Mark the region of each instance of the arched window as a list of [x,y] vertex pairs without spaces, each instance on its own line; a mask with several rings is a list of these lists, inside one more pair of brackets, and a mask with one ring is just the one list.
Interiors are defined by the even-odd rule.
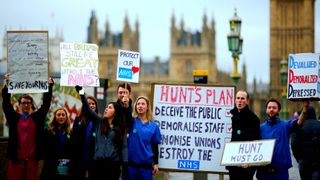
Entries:
[[191,73],[192,75],[193,68],[192,61],[191,60],[187,60],[186,62],[185,73],[190,75]]
[[114,74],[114,63],[112,61],[108,61],[108,66],[106,67],[108,67],[107,71],[108,75],[110,75]]

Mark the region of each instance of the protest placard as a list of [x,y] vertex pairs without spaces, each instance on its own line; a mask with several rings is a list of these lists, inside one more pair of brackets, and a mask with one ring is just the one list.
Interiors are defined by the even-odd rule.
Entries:
[[138,52],[129,51],[123,50],[119,50],[118,53],[117,75],[117,80],[122,81],[138,83],[139,82],[140,66],[140,53]]
[[243,141],[229,142],[226,143],[224,148],[223,155],[221,161],[221,165],[238,166],[243,164],[258,165],[263,165],[270,164],[272,159],[274,146],[275,142],[275,139],[269,139],[267,140]]
[[89,86],[98,87],[100,83],[99,81],[98,66],[99,62],[98,57],[98,47],[96,44],[80,43],[68,43],[62,42],[64,43],[60,43],[61,65],[61,78],[60,82],[62,86],[73,86],[77,85],[84,86]]
[[316,100],[320,100],[320,80],[319,82],[320,68],[319,64],[320,62],[320,54],[314,53],[302,53],[300,54],[289,54],[288,63],[288,81],[287,98],[290,100],[296,100],[305,99]]
[[10,76],[8,87],[8,93],[37,93],[48,92],[48,31],[7,31],[8,68],[8,72]]
[[225,167],[220,165],[222,153],[225,142],[230,141],[231,135],[231,116],[230,111],[234,106],[235,87],[191,84],[189,85],[167,84],[160,84],[154,83],[152,86],[152,107],[155,119],[159,125],[162,137],[161,143],[159,146],[159,168],[177,171],[192,171],[215,172],[226,172]]

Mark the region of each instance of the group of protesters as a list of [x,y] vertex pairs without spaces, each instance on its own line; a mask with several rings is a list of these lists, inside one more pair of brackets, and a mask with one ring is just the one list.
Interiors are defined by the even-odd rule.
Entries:
[[235,107],[231,110],[232,118],[232,134],[231,141],[249,141],[265,139],[275,139],[275,142],[272,159],[270,164],[263,166],[251,166],[247,163],[245,163],[240,166],[227,166],[226,168],[229,172],[230,180],[252,180],[255,174],[258,180],[289,180],[289,174],[288,170],[292,167],[292,162],[290,148],[290,142],[293,154],[299,165],[299,173],[302,180],[320,180],[320,122],[316,117],[315,111],[313,107],[309,106],[310,102],[309,100],[302,100],[302,110],[299,116],[290,120],[281,120],[279,116],[281,108],[281,103],[277,100],[271,97],[266,103],[266,117],[264,122],[260,125],[260,120],[249,108],[249,95],[247,91],[243,90],[239,90],[236,95],[235,102]]
[[18,98],[19,112],[15,110],[11,102],[11,95],[8,91],[7,83],[9,80],[9,75],[5,74],[5,84],[2,92],[3,102],[2,106],[9,130],[9,135],[7,153],[7,180],[35,180],[39,179],[48,180],[62,179],[69,180],[83,180],[87,179],[91,180],[104,179],[117,180],[121,178],[124,180],[145,179],[150,179],[159,172],[158,165],[158,145],[161,140],[161,136],[159,127],[153,120],[150,101],[146,96],[139,96],[133,104],[131,97],[131,87],[129,83],[121,83],[117,88],[117,100],[107,103],[101,118],[99,114],[97,100],[91,96],[87,96],[81,86],[75,86],[75,89],[81,97],[82,107],[72,126],[70,120],[68,113],[65,107],[59,107],[54,110],[47,127],[45,125],[45,120],[51,105],[52,94],[54,82],[50,76],[48,80],[49,86],[49,91],[43,94],[43,102],[40,108],[35,110],[33,97],[25,93]]
[[[72,126],[67,111],[65,107],[59,107],[54,110],[47,127],[45,125],[45,120],[50,108],[54,82],[52,78],[48,78],[49,90],[43,96],[43,102],[40,108],[35,109],[33,97],[25,93],[18,98],[19,112],[14,109],[11,100],[11,95],[6,84],[10,80],[7,73],[4,78],[6,82],[2,91],[3,102],[2,106],[9,130],[9,137],[7,151],[7,180],[14,180],[22,179],[27,180],[53,180],[57,179],[74,180],[94,180],[105,179],[116,180],[120,179],[127,180],[150,180],[159,172],[158,165],[159,146],[161,139],[160,129],[153,119],[150,101],[146,96],[139,96],[133,104],[131,97],[131,87],[129,83],[120,83],[117,88],[117,100],[108,102],[100,118],[97,101],[93,96],[87,96],[81,86],[74,86],[81,99],[82,107]],[[275,144],[271,164],[264,166],[252,166],[246,163],[240,166],[226,166],[230,179],[252,180],[255,174],[258,180],[289,180],[288,170],[292,165],[290,149],[290,137],[293,132],[291,145],[294,156],[299,164],[300,179],[320,179],[320,121],[316,120],[315,110],[309,105],[309,101],[303,101],[303,108],[299,117],[286,121],[279,118],[281,107],[280,102],[273,98],[269,99],[266,104],[266,120],[260,125],[260,120],[249,108],[249,93],[244,90],[240,90],[236,93],[235,106],[230,112],[232,116],[232,128],[231,141],[249,141],[265,139],[275,139]]]

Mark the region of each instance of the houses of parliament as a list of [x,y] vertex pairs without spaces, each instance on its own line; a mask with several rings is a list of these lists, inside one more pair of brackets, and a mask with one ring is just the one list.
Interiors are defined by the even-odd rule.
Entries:
[[[166,60],[160,60],[161,57],[156,57],[151,61],[146,61],[142,54],[140,66],[140,74],[139,83],[131,83],[133,91],[133,98],[139,95],[145,95],[150,97],[151,91],[151,83],[193,83],[193,70],[208,70],[208,83],[216,85],[233,85],[234,83],[230,76],[229,72],[224,72],[217,67],[216,50],[216,39],[215,20],[209,20],[205,14],[198,19],[202,22],[202,28],[194,32],[187,31],[183,19],[178,23],[174,15],[171,16],[170,36],[170,47],[169,58]],[[265,103],[268,98],[273,97],[280,100],[285,90],[281,84],[280,77],[280,61],[287,58],[290,53],[314,52],[315,42],[315,0],[270,0],[270,83],[266,85],[260,82],[254,80],[253,84],[247,85],[246,80],[246,65],[244,64],[242,68],[241,77],[238,83],[237,89],[246,89],[250,94],[250,105],[254,112],[263,120],[265,113]],[[119,33],[115,33],[111,31],[112,24],[106,22],[103,30],[98,29],[98,18],[93,10],[89,19],[87,34],[87,43],[96,43],[99,47],[99,78],[110,79],[110,86],[107,91],[108,101],[116,97],[116,88],[119,82],[116,80],[116,76],[118,53],[118,49],[134,51],[140,52],[140,32],[139,30],[140,22],[136,21],[133,27],[130,26],[130,20],[128,16],[125,17],[123,23],[123,30]],[[61,36],[54,40],[50,40],[50,49],[49,60],[56,63],[51,63],[51,67],[60,65],[59,61],[59,43],[64,40]],[[289,114],[299,110],[299,103],[287,101]]]
[[[145,62],[142,56],[140,67],[141,68],[139,84],[131,84],[133,89],[133,95],[145,95],[150,96],[150,86],[152,82],[193,83],[193,70],[202,69],[208,70],[208,83],[220,85],[232,85],[233,82],[229,74],[218,69],[216,61],[216,46],[215,41],[216,37],[215,24],[214,20],[208,20],[207,16],[203,14],[202,21],[202,28],[195,32],[188,32],[184,26],[184,19],[178,24],[174,15],[171,17],[170,38],[170,55],[168,60],[164,62],[157,57],[151,62]],[[240,80],[237,87],[239,89],[246,89],[250,92],[251,104],[252,110],[263,119],[265,112],[265,103],[268,98],[274,97],[280,100],[284,89],[280,81],[280,61],[287,58],[289,54],[308,52],[314,52],[314,33],[315,35],[314,24],[315,0],[270,0],[270,83],[267,87],[261,83],[257,83],[255,79],[253,84],[247,87],[246,78],[246,66],[243,64]],[[100,37],[97,24],[98,19],[92,11],[88,27],[87,43],[94,43],[99,45],[99,76],[110,80],[111,85],[108,91],[108,96],[115,97],[117,83],[115,79],[109,77],[115,77],[117,65],[117,57],[118,49],[121,49],[139,52],[139,22],[135,22],[134,27],[130,27],[129,22],[129,18],[125,16],[123,30],[121,33],[112,33],[110,30],[110,24],[106,21],[104,32]],[[287,101],[289,114],[299,110],[299,103]]]
[[[218,70],[216,63],[216,53],[215,38],[216,34],[214,21],[208,22],[207,16],[203,15],[202,20],[203,22],[202,29],[193,33],[185,30],[183,19],[178,26],[175,17],[172,15],[170,31],[171,32],[170,47],[170,56],[168,61],[162,62],[158,56],[151,62],[145,62],[142,56],[140,67],[140,74],[139,83],[135,84],[131,82],[133,96],[140,95],[145,95],[150,97],[151,83],[161,82],[180,83],[193,83],[193,70],[208,70],[208,83],[211,84],[228,85],[232,84],[229,74]],[[110,28],[108,23],[106,21],[105,30],[102,37],[98,36],[97,22],[98,20],[94,12],[92,12],[88,28],[88,43],[94,43],[99,45],[99,77],[102,78],[109,79],[111,85],[108,91],[108,96],[115,97],[116,88],[118,83],[116,80],[117,69],[118,49],[122,49],[139,52],[139,22],[135,22],[135,26],[132,28],[129,24],[129,18],[126,16],[124,20],[124,27],[122,32],[117,34],[110,32]],[[246,87],[246,78],[244,75],[240,82],[240,87]],[[245,68],[242,74],[246,75]]]
[[[265,115],[265,104],[268,98],[274,97],[280,100],[284,98],[290,118],[295,111],[300,111],[301,105],[299,102],[288,101],[283,97],[286,93],[286,87],[281,83],[280,74],[281,66],[280,62],[287,61],[288,54],[291,54],[315,51],[315,0],[270,0],[270,44],[270,61],[269,84],[257,83],[255,79],[253,84],[246,84],[246,66],[243,64],[240,80],[236,89],[246,89],[250,95],[250,106],[263,122]],[[160,61],[160,57],[156,57],[153,61],[146,61],[143,56],[141,58],[139,83],[132,83],[133,95],[133,99],[139,95],[151,96],[151,83],[193,83],[193,70],[202,69],[208,70],[208,83],[218,85],[233,85],[233,81],[230,77],[230,72],[221,71],[217,66],[216,51],[216,33],[214,20],[208,20],[207,15],[202,15],[202,28],[195,32],[187,31],[183,20],[178,24],[174,16],[171,17],[170,36],[170,55],[168,59],[164,61]],[[110,86],[107,91],[108,101],[116,99],[116,88],[119,82],[116,79],[116,74],[118,53],[118,49],[134,51],[140,52],[140,39],[139,22],[135,22],[134,27],[129,26],[129,17],[124,17],[123,30],[119,33],[114,33],[110,31],[112,25],[106,22],[102,35],[98,27],[98,19],[93,11],[88,23],[87,36],[87,43],[96,43],[99,47],[99,78],[110,79]],[[63,40],[62,33],[57,33],[55,39],[49,39],[49,58],[51,73],[60,74],[56,70],[60,67],[59,49],[59,45]],[[4,158],[1,159],[0,179],[4,179]],[[4,126],[3,115],[0,119],[0,138],[2,135],[2,130]],[[5,143],[2,143],[0,157],[4,157]],[[319,105],[317,101],[312,103],[319,115]],[[3,41],[3,52],[6,52],[6,38]],[[7,59],[4,55],[0,63],[6,63]],[[316,24],[319,28],[320,24]]]

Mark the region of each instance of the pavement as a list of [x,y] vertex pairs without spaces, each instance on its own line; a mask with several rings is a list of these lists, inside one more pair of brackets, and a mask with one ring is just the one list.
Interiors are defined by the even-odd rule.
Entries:
[[[193,173],[177,173],[171,172],[167,174],[166,174],[164,179],[171,180],[194,180],[193,175]],[[300,180],[298,165],[292,154],[291,152],[291,154],[293,167],[289,169],[289,180]],[[208,180],[220,180],[218,174],[208,174],[207,179]],[[228,175],[224,175],[223,180],[229,180],[229,176]],[[257,179],[255,178],[254,178],[255,180]]]

